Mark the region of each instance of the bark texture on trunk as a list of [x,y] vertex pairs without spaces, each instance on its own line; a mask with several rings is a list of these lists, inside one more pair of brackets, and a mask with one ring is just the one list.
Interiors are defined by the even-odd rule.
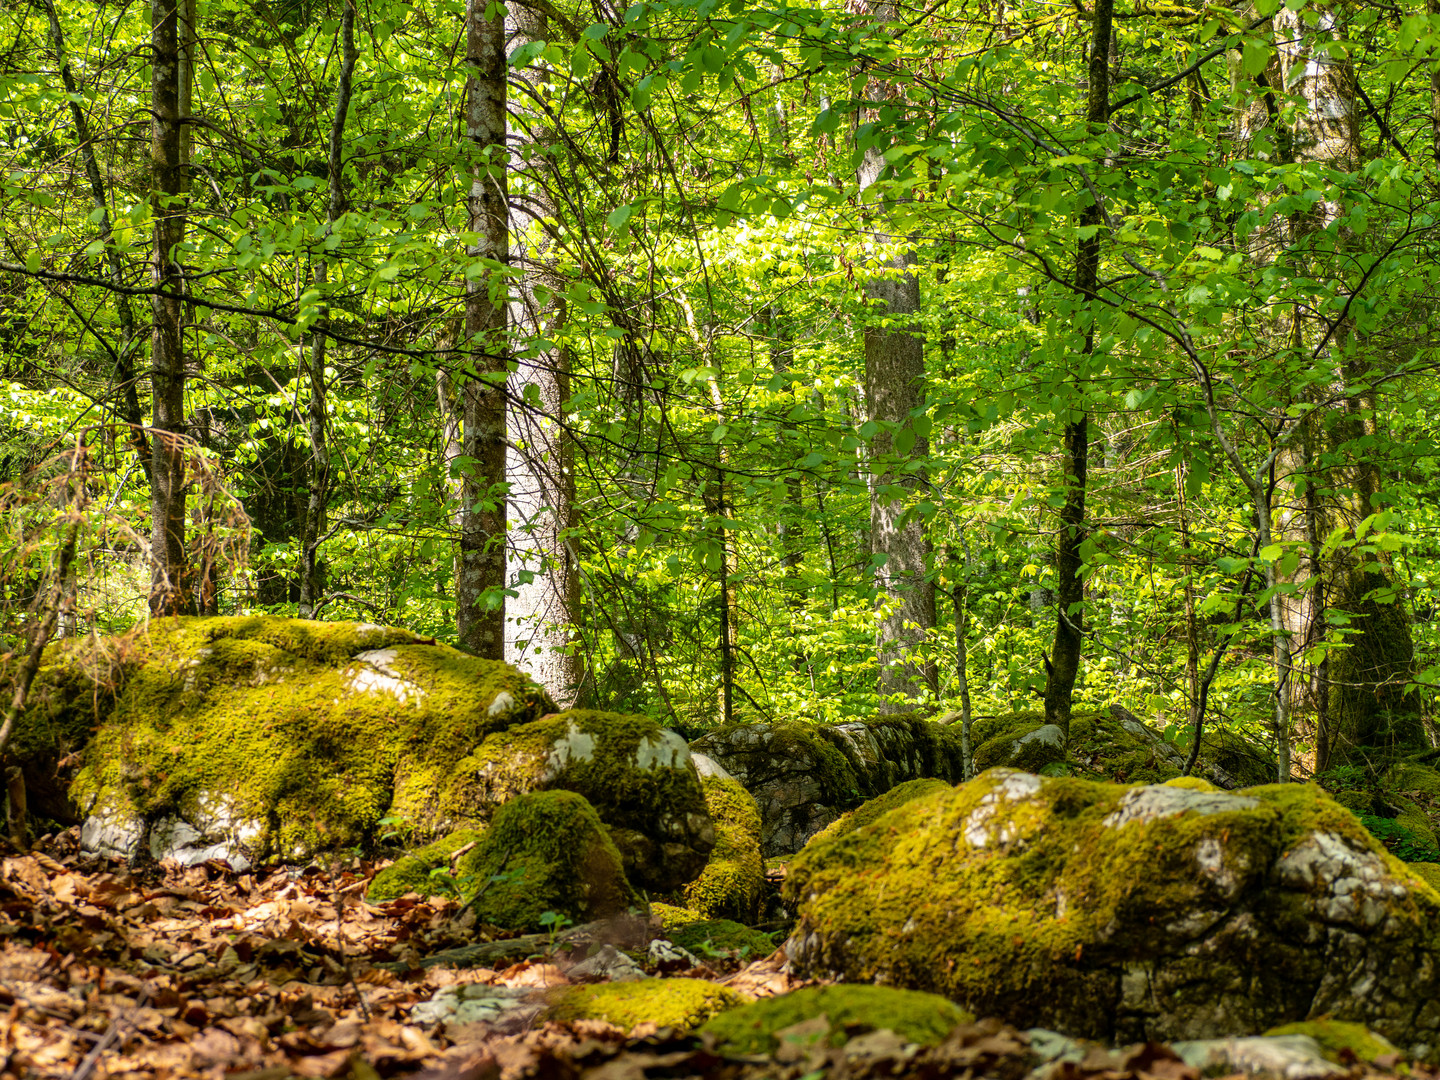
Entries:
[[[885,560],[874,572],[883,606],[877,620],[877,658],[880,668],[880,712],[907,712],[915,701],[938,694],[938,671],[933,658],[924,648],[936,628],[936,596],[934,582],[928,578],[933,547],[922,522],[916,518],[901,522],[910,496],[926,482],[923,471],[903,468],[895,453],[895,432],[884,425],[906,428],[925,407],[924,335],[920,320],[921,294],[912,251],[902,250],[880,255],[897,240],[881,229],[870,236],[877,253],[865,291],[874,315],[864,332],[866,418],[883,426],[871,443],[870,549]],[[878,181],[886,165],[881,151],[873,147],[865,152],[856,176],[862,193]],[[878,20],[893,20],[899,15],[895,3],[871,3],[862,9]],[[914,443],[902,459],[927,457],[929,440],[910,429]],[[875,102],[895,96],[893,86],[874,78],[868,91]]]
[[[1065,495],[1060,513],[1056,557],[1056,624],[1052,649],[1047,660],[1044,708],[1047,722],[1059,726],[1068,736],[1074,688],[1078,677],[1083,645],[1083,613],[1084,587],[1081,548],[1086,536],[1085,507],[1089,451],[1089,418],[1083,407],[1064,420],[1062,456],[1062,479]],[[1092,16],[1092,35],[1089,52],[1086,117],[1093,135],[1102,133],[1108,126],[1113,0],[1095,0]],[[1092,202],[1081,214],[1080,225],[1098,227],[1094,235],[1078,242],[1074,288],[1083,297],[1092,296],[1099,280],[1100,236],[1098,229],[1104,220],[1102,207]],[[1092,324],[1086,330],[1081,354],[1088,359],[1094,351],[1094,332]]]
[[181,163],[179,8],[177,0],[152,0],[152,130],[151,134],[153,219],[152,284],[163,292],[151,298],[153,322],[151,349],[153,400],[151,470],[151,510],[152,522],[149,607],[153,616],[191,613],[194,605],[185,549],[187,428],[184,411],[185,371],[182,331],[182,273],[175,259],[184,233],[183,174]]
[[460,392],[463,412],[462,456],[466,459],[463,484],[460,553],[456,587],[457,644],[477,656],[504,659],[505,617],[506,448],[507,300],[508,284],[500,270],[509,260],[506,136],[507,63],[503,8],[486,0],[466,0],[467,73],[466,138],[468,143],[469,227],[478,238],[469,251],[472,258],[486,260],[490,271],[467,282],[466,307],[467,363]]
[[[579,647],[577,628],[581,607],[579,569],[569,534],[576,523],[574,480],[574,442],[564,420],[570,393],[570,356],[562,347],[552,346],[518,356],[510,378],[509,443],[506,468],[510,515],[508,576],[515,595],[508,602],[504,659],[530,673],[563,708],[583,705],[587,692],[584,659]],[[551,134],[529,99],[514,103],[522,122],[511,126],[512,186],[524,185],[526,195],[511,207],[511,263],[519,273],[510,319],[520,339],[534,341],[566,319],[565,305],[548,261],[553,244],[546,231],[547,220],[555,217],[546,186],[544,146]],[[548,20],[542,12],[520,3],[510,4],[512,47],[549,39]],[[546,71],[534,64],[520,73],[538,97],[545,93]]]

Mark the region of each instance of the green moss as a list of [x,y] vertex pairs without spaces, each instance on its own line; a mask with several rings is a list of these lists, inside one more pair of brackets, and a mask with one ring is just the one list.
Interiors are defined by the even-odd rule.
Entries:
[[1201,778],[1192,776],[1179,776],[1166,781],[1166,786],[1192,790],[1211,792],[1219,790],[1215,785]]
[[801,989],[776,997],[764,999],[725,1013],[705,1025],[700,1033],[722,1053],[751,1055],[773,1053],[780,1044],[775,1034],[802,1022],[824,1016],[830,1023],[829,1044],[841,1045],[860,1030],[892,1030],[908,1041],[925,1045],[939,1044],[958,1025],[971,1022],[975,1018],[948,1000],[933,994],[868,985],[839,985]]
[[1406,863],[1406,868],[1412,876],[1435,891],[1440,900],[1440,863],[1433,862]]
[[484,836],[484,830],[462,829],[402,857],[375,875],[367,894],[367,899],[373,903],[396,899],[409,893],[418,893],[422,895],[459,895],[456,879],[447,874],[433,876],[432,871],[448,863],[451,856],[462,847],[473,842],[478,843]]
[[[809,846],[792,861],[783,894],[801,913],[794,940],[803,944],[802,974],[819,971],[854,982],[876,981],[934,991],[986,1014],[1001,1015],[1023,1027],[1046,1020],[1035,1011],[1059,999],[1080,1018],[1073,1026],[1110,1024],[1103,997],[1113,991],[1113,973],[1075,961],[1104,941],[1108,963],[1150,958],[1175,946],[1170,928],[1215,905],[1213,876],[1196,873],[1196,853],[1203,843],[1236,895],[1261,893],[1266,868],[1307,835],[1326,831],[1390,860],[1351,814],[1312,785],[1272,785],[1243,792],[1259,802],[1205,814],[1181,813],[1119,828],[1105,824],[1132,788],[1069,778],[1034,780],[999,769],[965,785],[898,807],[874,822],[827,843]],[[1197,967],[1197,982],[1209,976]]]
[[729,918],[750,921],[758,917],[765,880],[760,845],[761,819],[755,799],[735,780],[712,776],[703,778],[701,782],[707,808],[715,827],[716,843],[700,876],[684,888],[686,906],[707,918]]
[[665,930],[671,941],[702,958],[710,955],[721,954],[753,960],[768,956],[776,950],[771,936],[727,919],[700,919],[681,922]]
[[480,921],[514,930],[539,931],[545,924],[540,920],[547,912],[563,915],[577,923],[645,906],[624,876],[621,858],[591,805],[581,796],[565,790],[522,794],[496,811],[489,830],[474,850],[458,860],[457,873]]
[[888,792],[866,802],[857,808],[844,814],[811,839],[810,844],[822,843],[865,826],[896,807],[939,791],[948,791],[951,785],[940,779],[918,779],[899,784]]
[[1263,1033],[1267,1036],[1306,1035],[1314,1039],[1327,1059],[1338,1064],[1343,1064],[1341,1057],[1343,1051],[1348,1051],[1360,1062],[1372,1062],[1381,1055],[1396,1053],[1396,1048],[1382,1036],[1359,1024],[1323,1018],[1321,1019],[1277,1026]]
[[[146,818],[175,815],[191,820],[226,820],[257,856],[301,857],[318,850],[366,842],[385,813],[412,820],[423,837],[466,822],[452,793],[457,785],[456,762],[488,733],[553,707],[542,690],[518,671],[498,662],[478,660],[400,630],[346,623],[312,623],[268,617],[160,619],[126,639],[128,678],[89,747],[70,793],[84,812],[103,810]],[[376,664],[349,659],[356,654],[369,655]]]
[[544,1014],[544,1019],[556,1021],[601,1020],[629,1030],[643,1023],[654,1023],[659,1027],[688,1031],[700,1026],[718,1015],[743,1004],[743,999],[733,991],[705,980],[652,978],[634,982],[617,982],[588,986],[568,987],[559,993]]
[[1400,811],[1394,819],[1397,824],[1412,834],[1421,846],[1426,848],[1440,860],[1440,842],[1428,816],[1414,803],[1406,799],[1401,801]]
[[691,923],[704,921],[702,916],[688,908],[661,902],[651,901],[650,908],[652,916],[659,919],[661,929],[667,934],[672,931]]
[[460,805],[501,805],[521,792],[543,787],[573,791],[586,797],[598,811],[626,861],[626,868],[637,884],[661,891],[689,882],[703,869],[713,839],[705,825],[709,818],[705,797],[694,769],[674,766],[675,753],[684,743],[650,717],[590,710],[569,710],[508,728],[485,739],[455,767],[464,780],[456,789]]
[[1385,786],[1399,791],[1440,798],[1440,772],[1430,766],[1413,762],[1400,762],[1391,768],[1385,778]]

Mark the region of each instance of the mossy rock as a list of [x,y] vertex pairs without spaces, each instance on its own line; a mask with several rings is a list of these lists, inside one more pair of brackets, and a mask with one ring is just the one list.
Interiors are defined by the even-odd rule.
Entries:
[[486,831],[477,829],[462,829],[400,858],[376,874],[367,893],[367,899],[372,902],[382,902],[396,899],[407,894],[461,896],[461,891],[456,878],[448,873],[438,875],[432,872],[448,864],[452,855],[467,844],[476,843],[483,839]]
[[[152,854],[188,859],[205,855],[207,845],[231,845],[254,857],[305,858],[319,851],[366,843],[383,815],[407,819],[422,840],[477,820],[456,764],[489,734],[554,710],[544,690],[519,671],[503,663],[477,659],[404,630],[353,623],[327,623],[258,616],[154,620],[122,639],[109,639],[94,648],[119,657],[119,683],[102,694],[103,715],[84,702],[84,721],[96,727],[68,793],[84,816],[91,848],[127,855],[152,825]],[[85,679],[95,670],[75,661]]]
[[[810,844],[822,843],[866,826],[887,812],[897,807],[940,791],[948,791],[952,786],[941,779],[919,779],[906,782],[846,813],[811,839]],[[773,862],[778,866],[789,862],[789,858],[782,860],[767,860],[766,868]]]
[[761,814],[761,847],[766,857],[792,853],[844,812],[909,780],[932,777],[953,783],[962,777],[960,734],[955,728],[912,715],[828,725],[781,723],[738,725],[716,729],[692,744],[734,776],[755,798]]
[[701,873],[716,842],[715,829],[685,740],[649,717],[589,710],[570,710],[507,728],[488,737],[457,765],[468,806],[497,807],[522,792],[553,789],[573,791],[586,797],[597,810],[625,860],[627,874],[636,886],[658,892],[679,889]]
[[742,1006],[745,1000],[733,991],[706,980],[682,978],[652,978],[638,981],[567,987],[556,995],[543,1015],[543,1019],[556,1021],[599,1020],[629,1030],[643,1023],[653,1023],[661,1028],[691,1031],[724,1012]]
[[1412,875],[1436,891],[1438,897],[1440,894],[1440,862],[1421,862],[1417,863],[1407,863],[1406,866]]
[[701,781],[707,807],[715,829],[716,843],[700,876],[683,889],[686,906],[706,918],[728,918],[743,921],[758,919],[765,881],[765,869],[760,850],[760,813],[755,801],[735,779],[707,775]]
[[1066,736],[1060,727],[1045,722],[1037,726],[1009,729],[977,746],[974,756],[975,768],[979,771],[998,766],[1014,767],[1028,772],[1039,773],[1048,765],[1064,761],[1066,757]]
[[832,1046],[843,1045],[849,1037],[862,1031],[891,1030],[908,1041],[923,1045],[937,1045],[959,1025],[973,1022],[974,1017],[947,999],[933,994],[869,985],[838,985],[800,989],[780,996],[763,999],[725,1013],[706,1024],[699,1033],[720,1052],[739,1055],[771,1055],[779,1046],[778,1033],[806,1021],[824,1016],[831,1026],[825,1041]]
[[1265,1032],[1266,1036],[1304,1035],[1314,1039],[1327,1059],[1338,1064],[1344,1064],[1343,1057],[1346,1052],[1353,1055],[1353,1060],[1369,1063],[1383,1055],[1397,1053],[1397,1048],[1382,1036],[1359,1024],[1324,1018],[1278,1026]]
[[513,930],[537,931],[545,927],[542,917],[551,912],[580,923],[631,910],[644,910],[645,904],[626,879],[621,856],[592,806],[580,795],[565,790],[525,793],[500,807],[476,848],[459,859],[456,869],[462,895],[469,898],[480,921]]
[[1431,797],[1440,797],[1440,772],[1428,765],[1415,762],[1400,762],[1391,767],[1386,773],[1384,786],[1402,792]]
[[1440,1030],[1440,896],[1421,886],[1348,812],[1312,785],[1270,785],[1232,793],[1163,786],[1134,787],[992,769],[966,785],[898,807],[862,829],[800,853],[792,863],[784,892],[799,914],[788,949],[796,976],[890,985],[940,993],[981,1015],[996,1015],[1019,1028],[1044,1027],[1111,1043],[1221,1037],[1322,1015],[1368,1025],[1401,1046],[1436,1042]]
[[727,919],[699,919],[684,922],[667,931],[667,935],[672,942],[701,958],[718,955],[751,960],[760,959],[772,954],[776,947],[770,935]]
[[1213,784],[1203,778],[1192,776],[1180,776],[1164,782],[1165,786],[1174,787],[1189,790],[1205,792],[1213,792],[1221,790]]

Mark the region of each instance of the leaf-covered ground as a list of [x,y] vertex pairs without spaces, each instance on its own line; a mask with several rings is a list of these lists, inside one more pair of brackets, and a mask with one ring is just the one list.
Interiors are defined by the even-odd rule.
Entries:
[[[645,1025],[628,1032],[597,1020],[560,1024],[539,1019],[548,994],[570,983],[573,967],[591,952],[597,931],[507,941],[478,926],[452,901],[407,899],[376,906],[363,900],[373,867],[361,861],[236,875],[225,864],[128,870],[123,863],[80,856],[73,831],[0,859],[0,1078],[285,1080],[288,1076],[361,1080],[405,1076],[462,1080],[636,1080],[691,1076],[717,1080],[868,1080],[881,1077],[991,1077],[1020,1080],[1037,1066],[1026,1036],[992,1021],[963,1026],[938,1047],[919,1049],[887,1031],[856,1033],[844,1047],[830,1049],[799,1032],[770,1059],[724,1057],[698,1038]],[[1152,1045],[1114,1053],[1096,1048],[1082,1061],[1047,1067],[1048,1080],[1199,1080],[1166,1048]],[[415,1023],[411,1010],[444,987],[472,982],[532,992],[495,1023]],[[794,989],[777,955],[742,966],[735,962],[650,973],[718,981],[751,998]],[[656,927],[636,921],[603,929],[615,943],[642,950]],[[493,966],[452,967],[425,961],[458,950],[493,957]],[[1377,1072],[1356,1064],[1353,1077]],[[1415,1075],[1440,1076],[1420,1065]]]

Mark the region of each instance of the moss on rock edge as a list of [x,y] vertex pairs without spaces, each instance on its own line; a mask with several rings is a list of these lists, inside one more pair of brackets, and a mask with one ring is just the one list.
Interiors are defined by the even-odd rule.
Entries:
[[838,985],[806,988],[762,1000],[728,1012],[707,1023],[699,1032],[722,1052],[736,1054],[772,1054],[780,1045],[775,1033],[805,1021],[824,1016],[830,1021],[829,1045],[843,1045],[848,1037],[847,1029],[892,1030],[910,1042],[935,1046],[960,1024],[972,1022],[975,1018],[952,1002],[938,995],[871,985]]
[[485,834],[484,830],[461,829],[435,842],[403,856],[376,874],[366,894],[369,902],[383,902],[396,899],[412,892],[424,896],[437,895],[462,896],[458,879],[448,874],[436,875],[432,872],[448,863],[451,856],[465,845],[481,841]]
[[869,824],[892,809],[939,791],[949,791],[952,785],[942,780],[932,779],[918,779],[905,782],[885,793],[867,801],[859,807],[843,815],[811,839],[810,844],[821,843],[845,835]]
[[707,776],[701,782],[707,807],[715,828],[716,843],[700,876],[683,889],[686,906],[706,919],[725,918],[751,922],[758,917],[765,880],[765,869],[760,850],[760,813],[753,797],[734,779]]

